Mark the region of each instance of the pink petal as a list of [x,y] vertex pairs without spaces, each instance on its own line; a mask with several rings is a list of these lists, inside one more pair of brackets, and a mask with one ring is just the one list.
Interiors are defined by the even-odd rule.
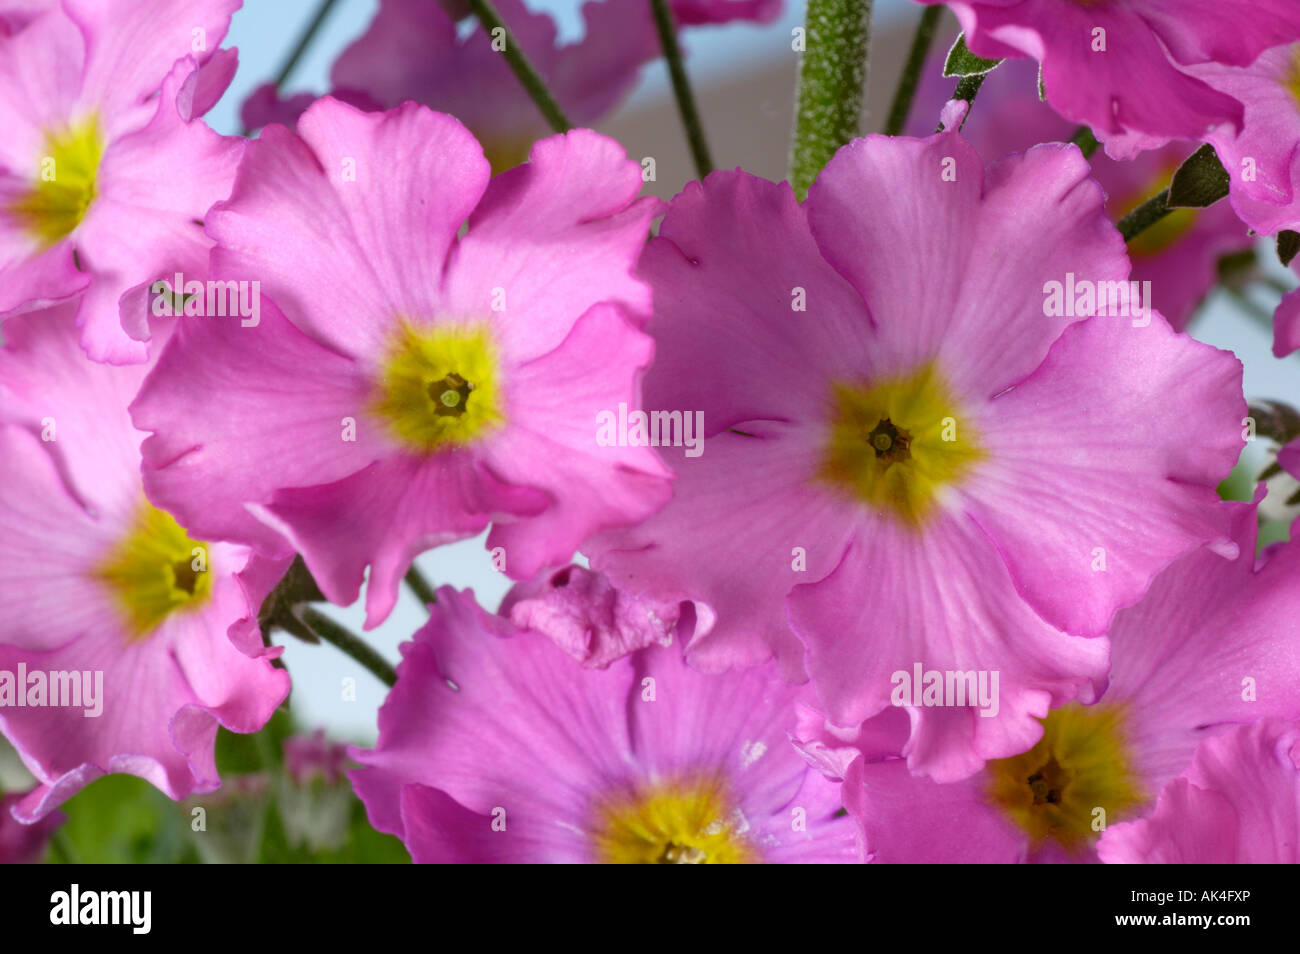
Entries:
[[514,578],[528,578],[545,566],[564,563],[589,534],[614,527],[632,525],[659,509],[669,499],[671,474],[651,447],[601,447],[596,440],[598,416],[604,411],[615,413],[621,404],[636,407],[639,403],[629,372],[650,363],[652,340],[629,324],[614,306],[596,305],[577,321],[571,333],[556,350],[513,370],[510,386],[522,397],[505,411],[510,426],[484,446],[483,461],[500,480],[544,494],[551,505],[525,522],[497,522],[488,540],[489,548],[505,547],[507,572]]
[[[955,133],[917,140],[868,137],[843,147],[810,190],[807,208],[814,236],[827,259],[859,290],[878,326],[874,367],[894,373],[907,372],[937,355],[959,394],[989,398],[1034,371],[1063,329],[1077,318],[1045,315],[1044,283],[1065,280],[1068,272],[1097,281],[1124,279],[1129,272],[1123,242],[1103,213],[1104,194],[1089,178],[1090,167],[1073,147],[1046,144],[993,165],[986,176],[979,155]],[[990,308],[1000,314],[999,335],[987,333]],[[943,181],[947,169],[956,181]]]
[[1239,457],[1245,404],[1241,394],[1241,364],[1231,355],[1176,334],[1157,316],[1144,328],[1125,318],[1093,318],[1065,332],[1037,371],[1014,389],[994,399],[978,427],[990,457],[963,488],[967,511],[990,536],[1011,571],[1017,590],[1050,622],[1076,635],[1104,634],[1114,611],[1139,599],[1156,574],[1182,552],[1226,536],[1227,517],[1214,490]]
[[[912,735],[904,751],[911,771],[943,782],[963,778],[977,771],[985,761],[1029,750],[1043,732],[1039,721],[1050,708],[1076,698],[1089,703],[1104,685],[1110,647],[1105,640],[1073,637],[1050,627],[1018,596],[993,546],[974,523],[961,516],[936,517],[920,535],[885,520],[859,533],[836,570],[824,580],[796,587],[789,596],[789,618],[806,649],[806,666],[830,722],[850,727],[890,707],[898,671],[911,676],[917,664],[925,671],[986,671],[999,673],[997,693],[984,715],[973,706],[911,709]],[[960,607],[961,626],[954,634],[950,614]]]
[[[653,198],[636,199],[642,187],[640,168],[615,141],[588,130],[575,130],[536,142],[527,163],[494,178],[471,216],[468,233],[458,244],[447,270],[445,304],[454,313],[465,315],[503,314],[511,320],[497,323],[507,361],[521,364],[554,350],[569,335],[576,318],[597,302],[619,303],[638,315],[649,312],[649,288],[630,273],[645,243],[650,221],[660,203]],[[499,288],[504,296],[504,307],[493,305]]]
[[[328,97],[318,100],[298,121],[302,139],[277,126],[268,127],[257,141],[250,142],[230,199],[219,204],[207,217],[207,231],[221,246],[213,253],[213,272],[223,278],[261,281],[261,286],[298,328],[344,355],[373,357],[381,349],[385,332],[397,316],[431,317],[436,307],[439,275],[458,228],[474,206],[489,175],[478,144],[457,121],[412,104],[384,114],[365,113]],[[407,157],[394,175],[393,156]]]

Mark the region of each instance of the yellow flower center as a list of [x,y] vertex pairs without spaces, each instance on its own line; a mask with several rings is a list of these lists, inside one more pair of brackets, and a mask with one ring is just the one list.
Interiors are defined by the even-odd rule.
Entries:
[[479,136],[479,140],[484,150],[485,156],[489,160],[492,176],[506,171],[527,161],[534,141],[530,138],[511,140]]
[[116,545],[95,572],[95,576],[107,584],[114,595],[131,641],[148,636],[168,617],[175,613],[196,609],[209,599],[213,587],[209,545],[192,539],[169,513],[143,503],[128,534]]
[[1300,108],[1300,42],[1291,47],[1292,61],[1286,81],[1286,86],[1295,101],[1298,108]]
[[970,422],[963,418],[941,375],[931,363],[910,374],[857,385],[833,383],[833,413],[830,432],[818,476],[877,509],[888,511],[908,525],[920,526],[931,512],[940,489],[961,479],[982,455]]
[[730,800],[715,779],[696,779],[681,782],[663,783],[632,793],[622,792],[603,801],[596,810],[597,821],[592,834],[596,855],[600,862],[614,864],[730,864],[756,863],[759,858],[745,835],[746,824],[739,812],[730,808]]
[[497,351],[487,324],[417,326],[402,320],[391,339],[381,371],[373,410],[386,424],[393,438],[416,451],[433,452],[450,447],[468,445],[503,425],[502,398]]
[[1086,707],[1073,703],[1050,712],[1044,723],[1044,735],[1030,752],[988,763],[988,798],[1028,834],[1035,847],[1051,838],[1070,852],[1098,837],[1104,827],[1122,819],[1144,801],[1131,760],[1123,707],[1103,703]]
[[7,211],[21,223],[28,233],[48,248],[69,235],[80,223],[95,197],[96,176],[103,151],[103,144],[96,119],[92,117],[63,129],[47,131],[45,138],[45,151],[35,183],[30,190],[11,203]]

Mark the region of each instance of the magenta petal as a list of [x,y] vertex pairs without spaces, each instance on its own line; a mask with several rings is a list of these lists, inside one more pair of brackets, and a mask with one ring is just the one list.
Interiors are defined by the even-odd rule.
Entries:
[[1140,16],[1152,26],[1178,62],[1188,64],[1211,61],[1236,66],[1248,66],[1266,49],[1300,39],[1300,8],[1289,0],[1142,0],[1136,7]]
[[1231,537],[1239,552],[1230,562],[1207,547],[1183,557],[1157,579],[1143,602],[1118,614],[1111,628],[1113,666],[1107,698],[1125,704],[1130,712],[1130,734],[1139,757],[1144,784],[1151,796],[1184,768],[1207,728],[1268,718],[1300,719],[1300,595],[1293,584],[1300,569],[1300,547],[1293,542],[1279,545],[1261,567],[1256,562],[1256,506],[1234,502],[1223,506],[1231,514]]
[[367,629],[384,620],[396,602],[398,585],[414,557],[426,549],[477,534],[496,516],[536,514],[546,506],[546,499],[534,489],[509,486],[495,479],[467,454],[452,451],[423,459],[398,454],[376,462],[346,478],[327,485],[279,490],[267,505],[249,507],[300,551],[326,597],[343,606],[356,600],[367,563],[371,566],[366,599]]
[[397,682],[380,713],[380,742],[374,751],[352,753],[365,766],[350,775],[375,827],[401,835],[417,861],[583,862],[597,860],[595,835],[601,827],[600,803],[611,796],[640,793],[645,786],[703,776],[718,780],[734,813],[729,815],[763,861],[856,861],[859,855],[852,823],[837,817],[837,786],[806,766],[786,737],[799,687],[788,686],[773,670],[754,670],[710,678],[686,667],[677,648],[652,648],[617,661],[604,670],[579,667],[544,636],[520,632],[478,608],[471,595],[441,588],[429,622],[404,649]]
[[[352,361],[319,344],[294,327],[269,300],[263,302],[258,325],[245,328],[239,318],[185,317],[130,408],[137,428],[154,433],[143,444],[145,486],[151,498],[181,517],[185,525],[204,536],[254,543],[267,551],[284,547],[282,539],[244,509],[244,502],[268,500],[278,488],[332,483],[353,474],[391,451],[388,442],[370,426],[355,426],[355,440],[343,440],[348,420],[357,421],[367,401],[369,381]],[[220,413],[213,413],[213,394],[222,395]],[[295,434],[297,441],[286,447],[285,434]],[[234,466],[239,468],[238,480],[230,477]]]
[[[1073,637],[1050,627],[1015,593],[1010,577],[987,538],[965,517],[940,517],[921,535],[885,522],[859,532],[836,571],[822,581],[796,587],[789,596],[789,619],[806,648],[806,666],[831,723],[849,727],[887,709],[894,702],[895,674],[921,670],[998,672],[998,688],[985,714],[973,707],[909,708],[913,730],[905,751],[911,771],[945,781],[965,778],[989,760],[1029,750],[1043,732],[1037,720],[1068,700],[1092,701],[1104,685],[1109,651],[1106,640]],[[961,607],[960,639],[951,638],[950,607]]]
[[768,23],[780,14],[783,0],[672,0],[671,6],[678,23],[685,25],[731,22],[741,20]]
[[201,64],[217,51],[229,27],[230,17],[241,6],[241,0],[63,0],[63,7],[85,35],[86,56],[82,104],[99,109],[113,134],[122,130],[113,128],[118,119],[129,115],[155,93],[178,58],[193,57]]
[[652,341],[609,305],[597,305],[580,318],[559,348],[516,369],[511,384],[525,397],[507,411],[511,426],[484,447],[484,463],[503,482],[531,489],[551,501],[546,510],[521,523],[497,522],[488,540],[489,548],[504,547],[507,573],[516,578],[528,578],[545,566],[564,563],[590,534],[613,527],[632,525],[659,509],[669,499],[671,473],[651,447],[600,446],[596,436],[600,413],[617,414],[620,405],[637,406],[635,391],[630,387],[629,370],[644,367],[650,360]]
[[671,645],[681,614],[681,604],[676,601],[637,598],[616,588],[604,576],[572,564],[557,571],[545,571],[535,579],[515,585],[503,599],[499,612],[520,628],[542,633],[585,666],[601,668],[630,653],[654,644]]
[[[878,326],[873,364],[887,372],[906,373],[937,354],[960,394],[990,398],[1034,370],[1065,327],[1077,318],[1044,314],[1044,284],[1065,281],[1068,272],[1095,281],[1126,279],[1129,270],[1123,242],[1103,212],[1104,194],[1090,178],[1090,167],[1074,147],[1044,145],[994,164],[986,175],[979,155],[958,135],[949,133],[920,140],[868,137],[841,148],[810,190],[807,206],[812,231],[826,259],[859,290]],[[988,335],[989,308],[999,311],[1001,334]],[[909,199],[883,202],[878,197],[894,194],[906,182]],[[1030,230],[1042,241],[1025,242]]]
[[[638,315],[649,311],[649,288],[629,273],[644,246],[649,224],[659,204],[654,198],[636,199],[642,187],[640,168],[615,141],[580,128],[535,143],[527,163],[494,178],[470,218],[469,231],[459,243],[446,273],[446,306],[456,313],[470,316],[500,312],[512,320],[498,323],[508,361],[521,364],[554,350],[568,335],[576,317],[598,302],[619,303]],[[493,304],[499,288],[504,307]]]
[[850,766],[844,782],[845,806],[863,829],[868,858],[875,863],[932,864],[1016,864],[1025,862],[1028,852],[1027,838],[985,802],[980,778],[943,784],[910,775],[903,760],[868,763],[858,760]]
[[[797,584],[822,578],[833,569],[862,517],[832,494],[802,491],[817,470],[817,448],[805,433],[789,426],[748,424],[746,435],[725,432],[707,440],[699,458],[680,458],[674,499],[660,512],[638,526],[599,537],[587,546],[593,565],[629,591],[666,599],[695,599],[707,604],[719,620],[711,630],[701,626],[687,649],[693,664],[712,672],[761,663],[775,655],[790,678],[803,679],[802,650],[783,612],[785,596]],[[735,553],[748,555],[743,573],[736,572]]]
[[[1061,2],[1002,3],[991,0],[962,0],[950,4],[961,20],[972,52],[988,57],[1029,56],[1040,62],[1048,102],[1062,115],[1075,122],[1088,124],[1114,158],[1131,158],[1139,150],[1159,147],[1172,139],[1199,139],[1210,130],[1225,123],[1241,125],[1241,103],[1180,69],[1168,57],[1162,42],[1179,36],[1145,19],[1148,9],[1154,16],[1162,12],[1146,3],[1093,6]],[[1238,0],[1240,19],[1251,19],[1253,14]],[[1093,49],[1099,39],[1098,30],[1104,31],[1105,50]]]
[[[475,205],[489,174],[478,143],[457,121],[411,103],[387,113],[366,113],[326,96],[311,106],[299,120],[300,139],[279,126],[268,127],[259,139],[250,143],[230,197],[207,215],[207,231],[221,246],[213,253],[213,271],[221,278],[261,281],[261,292],[273,299],[294,325],[346,356],[372,358],[381,349],[383,335],[396,316],[431,317],[438,303],[437,279],[461,223]],[[394,155],[407,157],[398,176],[390,169]]]
[[1173,864],[1294,864],[1300,861],[1300,725],[1274,720],[1264,720],[1202,741],[1187,772],[1164,787],[1152,816],[1108,827],[1097,848],[1101,859],[1108,863]]
[[[0,795],[0,864],[34,864],[39,862],[44,854],[51,834],[66,820],[62,813],[53,812],[34,824],[24,824],[15,818],[12,812],[28,793],[11,792]],[[2,29],[4,13],[0,13],[0,29]]]
[[[655,362],[645,381],[649,406],[702,410],[709,435],[748,420],[788,420],[820,410],[825,398],[825,378],[851,377],[861,356],[871,350],[871,321],[857,292],[826,263],[813,240],[805,212],[786,183],[775,184],[738,170],[713,172],[701,183],[688,183],[642,255],[638,270],[655,288],[655,315],[649,328],[656,338]],[[803,369],[775,388],[770,381],[775,360]],[[707,374],[700,373],[701,356],[726,356],[712,363]],[[772,320],[771,312],[784,312],[787,320]]]
[[232,48],[217,50],[188,80],[178,99],[178,109],[182,118],[187,122],[208,112],[228,89],[238,67],[238,50]]
[[[979,427],[992,457],[963,490],[967,510],[992,539],[1012,573],[1018,590],[1047,620],[1069,632],[1087,636],[1104,634],[1114,610],[1139,600],[1154,576],[1175,557],[1201,544],[1227,538],[1227,512],[1219,506],[1215,487],[1232,468],[1242,448],[1241,423],[1247,409],[1241,394],[1241,364],[1231,355],[1174,333],[1158,315],[1145,327],[1133,327],[1130,319],[1094,318],[1068,329],[1033,375],[994,401]],[[1116,422],[1123,422],[1123,439],[1116,440]]]

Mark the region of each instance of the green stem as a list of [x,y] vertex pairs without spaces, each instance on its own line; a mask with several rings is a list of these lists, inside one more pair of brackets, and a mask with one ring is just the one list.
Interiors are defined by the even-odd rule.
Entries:
[[924,8],[917,26],[907,60],[897,86],[883,134],[893,136],[900,135],[905,126],[919,81],[920,75],[928,56],[943,8],[938,5],[931,5]]
[[809,0],[805,16],[806,48],[800,61],[795,129],[791,161],[791,181],[796,196],[801,201],[805,198],[809,187],[839,148],[860,134],[860,119],[866,80],[872,0]]
[[355,660],[391,688],[398,679],[395,670],[376,650],[346,628],[312,607],[303,607],[300,612],[301,620],[322,639],[332,644]]
[[1286,295],[1295,290],[1295,288],[1287,284],[1272,276],[1264,275],[1257,279],[1266,286],[1282,295]]
[[[958,127],[958,132],[962,128],[970,113],[970,107],[973,103],[988,73],[966,75],[960,79],[951,98],[955,100],[961,100],[967,102],[968,108]],[[936,133],[944,132],[944,125],[940,122],[935,129]]]
[[680,49],[676,36],[676,26],[667,0],[650,0],[663,52],[669,69],[671,81],[681,120],[685,129],[698,176],[701,180],[712,171],[713,165],[690,84],[685,71]]
[[406,583],[420,601],[425,606],[436,603],[436,596],[435,589],[423,575],[413,562],[404,577]]
[[306,29],[285,61],[275,79],[275,85],[277,89],[281,89],[312,42],[338,0],[322,0]]
[[534,66],[521,49],[496,10],[490,0],[468,0],[468,5],[489,36],[500,36],[503,41],[502,55],[553,130],[558,133],[566,132],[573,127]]
[[1089,126],[1081,124],[1067,141],[1078,146],[1085,158],[1090,158],[1098,147],[1099,143]]
[[1120,232],[1125,241],[1129,242],[1143,231],[1167,215],[1171,210],[1167,203],[1169,190],[1165,189],[1142,204],[1122,218],[1117,225]]

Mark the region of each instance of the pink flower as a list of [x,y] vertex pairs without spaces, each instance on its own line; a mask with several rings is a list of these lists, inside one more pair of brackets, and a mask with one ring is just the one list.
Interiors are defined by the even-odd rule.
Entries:
[[1285,471],[1300,481],[1300,438],[1279,449],[1277,456],[1278,463]]
[[442,587],[428,623],[403,648],[398,681],[379,713],[380,737],[376,749],[351,753],[364,767],[349,774],[375,828],[401,837],[417,863],[480,862],[745,863],[852,862],[860,860],[850,820],[840,816],[837,787],[803,762],[788,741],[798,691],[768,668],[708,677],[686,666],[677,648],[652,647],[598,670],[581,668],[546,638],[517,630],[478,607],[471,595]]
[[205,275],[210,244],[200,223],[210,205],[228,193],[243,142],[221,137],[196,118],[213,105],[233,75],[236,53],[217,49],[239,0],[64,0],[8,38],[0,36],[0,260],[0,318],[80,295],[77,317],[83,347],[95,361],[136,363],[146,359],[149,347],[122,329],[118,302],[127,292],[179,271],[197,277]]
[[[482,26],[461,37],[454,20],[437,6],[423,0],[383,0],[367,32],[342,53],[330,73],[335,96],[363,108],[387,109],[413,100],[454,116],[467,126],[482,145],[496,173],[525,161],[531,144],[552,130]],[[586,34],[580,43],[560,46],[554,21],[545,13],[533,13],[519,0],[500,0],[495,5],[516,42],[537,69],[572,123],[590,127],[614,108],[635,85],[641,65],[661,55],[647,0],[608,0],[583,4]],[[313,99],[301,94],[281,103],[273,90],[263,86],[245,103],[243,118],[249,128],[294,119]]]
[[533,580],[516,584],[503,600],[498,612],[520,628],[542,633],[585,666],[600,668],[632,652],[653,645],[669,646],[678,632],[689,638],[696,626],[695,605],[632,596],[613,586],[605,576],[579,566],[571,565],[556,571],[545,571]]
[[126,409],[147,369],[90,364],[76,346],[73,304],[13,319],[4,327],[8,344],[0,352],[0,554],[0,726],[40,784],[14,810],[22,821],[38,819],[106,771],[142,776],[174,799],[218,788],[214,745],[218,724],[238,733],[258,730],[288,693],[288,675],[270,664],[279,651],[265,649],[255,618],[262,601],[287,564],[255,557],[245,547],[197,541],[167,513],[147,501],[140,479],[139,433],[132,429]]
[[717,24],[743,20],[764,23],[774,20],[781,12],[782,0],[671,0],[671,7],[676,20],[680,25]]
[[[329,600],[345,605],[355,600],[368,563],[367,626],[374,626],[391,611],[400,579],[418,552],[494,527],[488,541],[504,571],[519,579],[566,561],[589,533],[637,521],[660,506],[670,494],[667,471],[650,447],[599,447],[595,426],[600,410],[638,404],[639,370],[651,361],[652,343],[632,319],[649,308],[649,289],[630,274],[658,201],[638,198],[641,171],[614,142],[584,129],[538,142],[529,163],[492,180],[478,144],[456,120],[411,103],[384,114],[363,113],[326,97],[302,115],[300,137],[273,126],[248,148],[231,197],[208,215],[215,276],[229,281],[258,281],[265,295],[257,325],[220,319],[185,320],[133,407],[136,425],[154,434],[144,445],[148,493],[200,534],[300,552]],[[468,235],[456,237],[468,215]]]
[[[1222,256],[1252,248],[1255,243],[1228,203],[1217,203],[1205,209],[1178,209],[1127,244],[1133,267],[1130,280],[1150,283],[1152,304],[1176,330],[1184,330],[1198,305],[1219,281],[1218,262]],[[1037,65],[1028,59],[1009,60],[988,75],[979,92],[977,115],[963,129],[963,134],[981,156],[993,158],[1024,151],[1038,143],[1068,141],[1076,127],[1037,99]],[[1141,203],[1167,187],[1174,171],[1198,147],[1196,142],[1175,141],[1126,161],[1115,161],[1099,150],[1090,159],[1093,176],[1105,191],[1107,216],[1116,222]],[[913,135],[926,135],[935,128],[935,120],[954,88],[955,79],[941,77],[942,54],[926,67],[908,128]]]
[[1300,228],[1300,93],[1300,43],[1268,49],[1251,65],[1240,67],[1216,64],[1188,67],[1187,71],[1216,90],[1232,96],[1243,104],[1244,112],[1240,129],[1225,127],[1210,131],[1207,137],[1230,176],[1230,203],[1242,220],[1259,234],[1272,235],[1281,230]]
[[307,785],[315,776],[321,776],[329,785],[341,781],[347,765],[347,746],[327,740],[324,729],[319,729],[308,736],[293,736],[285,740],[283,746],[286,769],[291,778],[299,785]]
[[978,155],[955,133],[920,140],[868,137],[843,147],[799,206],[788,189],[739,173],[719,172],[679,194],[642,259],[642,272],[655,288],[656,361],[644,385],[646,407],[703,411],[707,439],[700,457],[678,457],[675,500],[643,525],[600,538],[587,548],[593,567],[636,595],[704,601],[718,621],[687,646],[691,662],[712,672],[777,656],[792,679],[809,675],[832,723],[849,727],[890,706],[893,673],[902,670],[1001,670],[998,715],[955,719],[918,708],[907,753],[912,770],[951,780],[1033,745],[1049,707],[1101,692],[1108,664],[1104,634],[1116,609],[1138,601],[1157,572],[1183,552],[1226,535],[1228,520],[1214,490],[1241,451],[1241,368],[1232,356],[1173,333],[1162,318],[1087,317],[1089,303],[1071,317],[1050,304],[1070,274],[1091,284],[1123,281],[1129,272],[1122,241],[1103,214],[1101,193],[1074,147],[1041,146],[985,169]]
[[1148,864],[1295,864],[1300,862],[1300,725],[1276,720],[1264,720],[1202,741],[1188,770],[1165,786],[1150,817],[1109,827],[1097,847],[1099,857],[1107,863]]
[[0,37],[11,35],[20,31],[42,13],[54,6],[58,0],[0,0]]
[[[1255,566],[1256,506],[1226,503],[1233,510],[1239,556],[1230,563],[1207,547],[1180,559],[1156,580],[1143,602],[1118,614],[1110,631],[1112,667],[1109,688],[1094,705],[1055,708],[1044,721],[1044,733],[1030,751],[992,762],[970,779],[943,785],[909,774],[904,759],[881,760],[879,743],[843,771],[845,805],[863,827],[868,849],[877,861],[906,863],[1092,861],[1099,830],[1149,813],[1160,790],[1187,768],[1200,743],[1235,726],[1268,718],[1294,719],[1300,715],[1300,596],[1294,584],[1300,569],[1300,543],[1280,544],[1261,567]],[[863,737],[875,740],[889,729],[866,725]],[[820,747],[822,739],[815,726],[807,734]]]
[[1040,62],[1047,100],[1065,118],[1089,125],[1113,158],[1126,159],[1174,139],[1200,139],[1209,131],[1224,124],[1241,125],[1242,107],[1238,101],[1178,67],[1209,62],[1246,67],[1268,48],[1300,38],[1300,7],[1290,0],[1125,0],[1121,3],[1082,3],[1075,0],[919,0],[924,3],[946,2],[960,21],[972,52],[988,58],[1030,57]]
[[1273,354],[1279,358],[1285,357],[1300,348],[1300,289],[1295,289],[1283,296],[1274,313],[1273,323],[1274,337]]
[[37,822],[28,824],[18,821],[11,812],[20,803],[27,793],[0,793],[0,864],[34,864],[40,862],[45,853],[50,836],[66,819],[61,812],[52,812]]

